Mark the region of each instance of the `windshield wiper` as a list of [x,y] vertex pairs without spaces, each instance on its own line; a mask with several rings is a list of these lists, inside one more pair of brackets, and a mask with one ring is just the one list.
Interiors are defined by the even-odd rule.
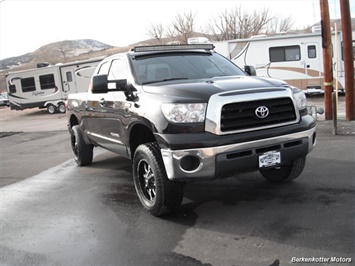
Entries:
[[179,80],[186,80],[189,78],[166,78],[168,79],[157,80],[144,82],[142,83],[143,85],[155,83],[168,81]]
[[189,78],[185,78],[181,77],[182,78],[171,78],[160,80],[162,81],[166,81],[179,80],[185,80]]

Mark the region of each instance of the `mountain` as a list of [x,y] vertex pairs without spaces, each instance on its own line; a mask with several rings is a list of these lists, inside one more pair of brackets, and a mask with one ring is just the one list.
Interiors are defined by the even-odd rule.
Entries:
[[7,58],[0,61],[0,70],[8,70],[19,67],[23,65],[30,64],[30,66],[40,62],[47,62],[51,64],[61,63],[66,62],[72,61],[71,58],[79,56],[85,54],[89,54],[95,52],[107,50],[113,47],[98,41],[90,39],[82,39],[78,40],[67,40],[53,43],[43,46],[36,50],[36,51],[19,56]]

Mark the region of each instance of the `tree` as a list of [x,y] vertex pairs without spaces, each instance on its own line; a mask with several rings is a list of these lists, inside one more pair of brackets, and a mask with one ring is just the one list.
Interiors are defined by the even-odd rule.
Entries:
[[162,24],[151,25],[148,30],[148,34],[156,43],[160,44],[164,43],[165,37],[170,41],[177,41],[181,43],[187,43],[189,38],[193,37],[194,33],[195,25],[195,14],[191,12],[178,13],[175,17],[170,26],[164,29]]
[[241,5],[231,10],[226,10],[220,14],[217,18],[211,20],[207,26],[207,33],[211,35],[213,39],[219,41],[223,40],[238,39],[248,38],[254,35],[258,35],[266,25],[274,18],[269,15],[269,9],[264,9],[260,11],[255,11],[250,13],[243,11]]
[[189,38],[203,35],[207,35],[211,41],[217,41],[249,38],[252,36],[262,34],[270,34],[289,31],[293,24],[291,18],[278,18],[271,16],[268,7],[261,10],[256,10],[250,13],[243,11],[241,5],[233,9],[227,9],[219,14],[217,17],[211,19],[205,28],[204,34],[198,34],[195,29],[196,28],[195,21],[196,14],[191,11],[177,14],[169,27],[164,28],[162,24],[152,25],[148,30],[148,34],[156,43],[160,44],[171,41],[177,41],[180,43],[187,43]]
[[170,29],[168,32],[170,38],[175,38],[181,43],[187,43],[189,38],[193,37],[195,25],[195,18],[196,14],[193,14],[191,10],[190,12],[184,12],[182,15],[181,13],[177,14],[174,20]]
[[152,23],[150,27],[148,30],[148,36],[149,36],[153,39],[155,44],[163,44],[164,42],[164,29],[162,23],[154,25]]
[[287,32],[292,28],[293,24],[292,19],[289,17],[285,18],[275,18],[271,19],[267,25],[266,24],[265,34],[274,33],[278,33]]

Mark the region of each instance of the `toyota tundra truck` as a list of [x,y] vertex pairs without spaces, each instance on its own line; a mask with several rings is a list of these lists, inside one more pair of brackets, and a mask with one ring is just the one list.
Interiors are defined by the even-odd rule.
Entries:
[[183,197],[183,187],[186,182],[217,179],[231,176],[237,173],[257,171],[269,182],[278,183],[287,182],[299,177],[305,166],[307,156],[316,145],[316,120],[308,113],[305,94],[299,89],[279,80],[255,76],[255,69],[251,66],[246,66],[243,70],[226,58],[215,52],[213,44],[196,44],[192,45],[165,45],[136,47],[127,52],[111,56],[105,59],[97,66],[87,92],[69,95],[67,106],[68,127],[71,137],[71,145],[76,163],[80,166],[90,165],[93,160],[93,147],[101,147],[130,159],[132,163],[133,180],[138,197],[144,208],[154,216],[160,216],[176,210],[180,207]]

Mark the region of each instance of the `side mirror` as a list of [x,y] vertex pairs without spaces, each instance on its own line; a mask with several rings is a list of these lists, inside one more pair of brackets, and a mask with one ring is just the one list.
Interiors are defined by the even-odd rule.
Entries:
[[254,67],[249,65],[245,65],[244,67],[244,71],[250,76],[256,76],[256,71]]
[[[111,80],[107,80],[108,76],[106,75],[95,75],[97,76],[93,76],[92,83],[92,93],[106,93],[110,91],[126,91],[127,89],[127,79]],[[110,88],[109,88],[108,84],[115,84],[115,86],[110,86]]]
[[107,93],[108,91],[108,84],[107,75],[95,75],[97,76],[93,76],[92,83],[92,93]]

